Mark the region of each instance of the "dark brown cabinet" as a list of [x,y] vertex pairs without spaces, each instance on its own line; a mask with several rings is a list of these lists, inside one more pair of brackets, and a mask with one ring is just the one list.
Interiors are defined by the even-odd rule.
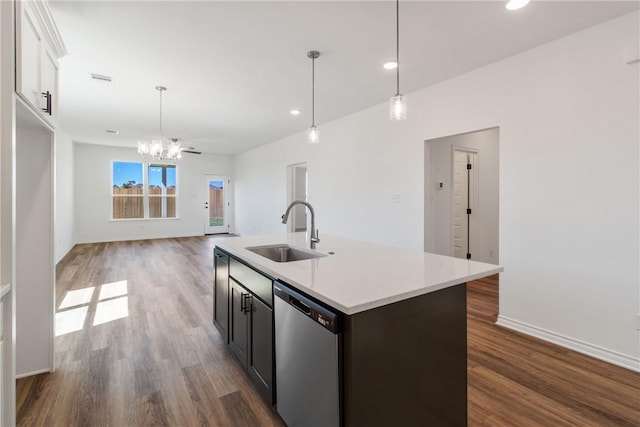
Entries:
[[230,294],[230,306],[229,304],[230,313],[229,347],[245,369],[248,367],[249,343],[249,324],[251,312],[251,293],[232,278],[229,282]]
[[249,343],[248,364],[249,374],[261,394],[268,402],[273,403],[273,380],[274,376],[273,349],[273,310],[268,306],[258,299],[252,297],[251,310],[249,324]]
[[227,344],[229,341],[229,255],[216,248],[214,251],[214,269],[215,273],[214,286],[214,323],[219,330]]
[[249,376],[264,399],[271,404],[275,403],[274,382],[273,310],[273,280],[217,248],[214,252],[215,264],[214,322],[228,344],[231,352],[248,372]]

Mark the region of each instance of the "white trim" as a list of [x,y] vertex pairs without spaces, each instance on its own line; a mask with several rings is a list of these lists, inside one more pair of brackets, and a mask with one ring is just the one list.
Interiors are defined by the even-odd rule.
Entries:
[[[68,52],[53,18],[47,3],[44,1],[32,1],[34,2],[29,2],[39,18],[42,29],[45,36],[52,47],[57,58],[60,58],[66,56]],[[17,3],[25,3],[25,1],[21,1]]]
[[31,376],[40,374],[54,372],[47,369],[40,369],[42,370],[37,370],[32,372],[20,374],[15,377],[17,379],[23,378]]
[[132,238],[131,235],[119,237],[110,236],[105,240],[81,240],[75,243],[78,244],[103,243],[106,242],[129,241],[147,240],[160,239],[175,238],[188,237],[198,237],[206,235],[202,232],[197,233],[191,233],[169,234],[164,235],[160,234],[156,234],[144,236],[137,236]]
[[[0,300],[2,300],[12,289],[12,284],[10,283],[3,285],[2,286],[0,289]],[[0,333],[1,335],[1,331]]]
[[63,250],[61,254],[54,260],[54,264],[57,265],[71,250],[75,245],[77,243],[71,243],[68,247]]
[[634,357],[620,353],[573,338],[535,326],[499,315],[496,324],[503,327],[520,332],[575,351],[595,358],[636,372],[640,372],[640,357]]

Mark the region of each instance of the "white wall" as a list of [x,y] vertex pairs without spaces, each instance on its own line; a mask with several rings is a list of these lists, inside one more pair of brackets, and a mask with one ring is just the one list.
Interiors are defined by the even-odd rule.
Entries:
[[237,231],[248,234],[286,230],[278,222],[286,197],[286,164],[307,161],[309,166],[309,197],[317,211],[320,233],[329,233],[397,246],[422,249],[424,232],[424,140],[499,126],[500,132],[500,260],[505,269],[500,282],[500,322],[615,363],[640,370],[640,336],[636,328],[636,315],[640,311],[639,266],[639,63],[628,65],[621,59],[625,48],[638,42],[639,13],[635,12],[408,95],[409,119],[395,124],[388,120],[386,103],[321,126],[321,144],[307,147],[303,134],[294,135],[235,157]]
[[[499,128],[493,128],[474,132],[434,139],[426,142],[425,159],[426,170],[425,179],[425,251],[453,256],[452,195],[453,189],[452,156],[454,148],[472,150],[478,155],[473,171],[475,179],[474,191],[472,191],[472,211],[470,227],[470,251],[473,260],[495,264],[499,262]],[[436,187],[437,182],[443,182],[443,188]]]
[[[233,177],[231,177],[231,159],[227,156],[194,155],[186,154],[178,162],[178,219],[112,220],[111,189],[112,161],[142,161],[136,149],[88,144],[74,143],[75,208],[74,217],[76,242],[80,243],[202,235],[204,231],[204,174],[227,175],[232,179],[229,191],[231,202],[229,216],[233,218]],[[231,222],[231,232],[235,228]]]
[[244,235],[277,233],[286,231],[286,226],[282,224],[280,218],[287,206],[287,166],[303,162],[309,155],[309,151],[312,147],[308,144],[299,144],[283,141],[263,146],[245,153],[238,157],[234,158],[234,167],[235,185],[234,189],[235,203],[235,215],[236,231]]
[[58,129],[55,136],[55,189],[56,193],[55,202],[55,231],[54,251],[56,264],[69,252],[75,243],[74,236],[74,187],[75,183],[74,176],[74,145],[70,138]]
[[16,374],[18,378],[53,370],[54,306],[54,288],[55,278],[53,262],[53,242],[51,237],[53,232],[53,133],[40,125],[32,123],[38,119],[29,119],[36,114],[22,106],[17,110],[18,120],[16,131],[16,179],[15,183],[16,199],[16,274],[15,279],[16,301]]

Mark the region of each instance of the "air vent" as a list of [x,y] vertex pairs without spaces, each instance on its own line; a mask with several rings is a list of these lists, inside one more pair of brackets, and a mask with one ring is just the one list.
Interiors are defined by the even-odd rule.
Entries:
[[109,76],[99,74],[91,73],[91,79],[109,82],[113,81],[111,80],[113,79]]
[[109,130],[109,129],[105,131],[107,134],[111,134],[118,135],[119,133],[119,131],[115,130]]

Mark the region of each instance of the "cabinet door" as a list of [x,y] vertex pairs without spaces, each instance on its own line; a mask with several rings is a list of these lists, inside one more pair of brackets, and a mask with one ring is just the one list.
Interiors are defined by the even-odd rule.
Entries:
[[39,111],[41,107],[41,79],[42,41],[40,32],[38,28],[37,23],[28,3],[24,2],[16,2],[19,8],[20,17],[17,22],[19,26],[16,33],[17,38],[16,43],[17,68],[16,77],[16,82],[17,90],[22,96],[26,100],[30,103]]
[[274,368],[273,361],[273,310],[257,298],[253,297],[252,301],[250,321],[249,374],[264,399],[269,403],[273,403],[273,372]]
[[229,318],[229,256],[219,251],[214,251],[215,274],[214,297],[214,323],[218,328],[227,344],[230,341],[228,332]]
[[57,122],[58,90],[58,62],[53,52],[49,49],[45,48],[43,53],[42,72],[42,81],[41,92],[45,94],[49,91],[50,101],[50,114],[46,112],[47,106],[47,100],[46,96],[41,96],[41,108],[52,122]]
[[243,367],[247,368],[248,364],[249,334],[249,318],[246,308],[248,303],[250,306],[250,293],[242,286],[230,277],[229,282],[230,297],[229,316],[230,321],[229,328],[229,347],[239,360]]

